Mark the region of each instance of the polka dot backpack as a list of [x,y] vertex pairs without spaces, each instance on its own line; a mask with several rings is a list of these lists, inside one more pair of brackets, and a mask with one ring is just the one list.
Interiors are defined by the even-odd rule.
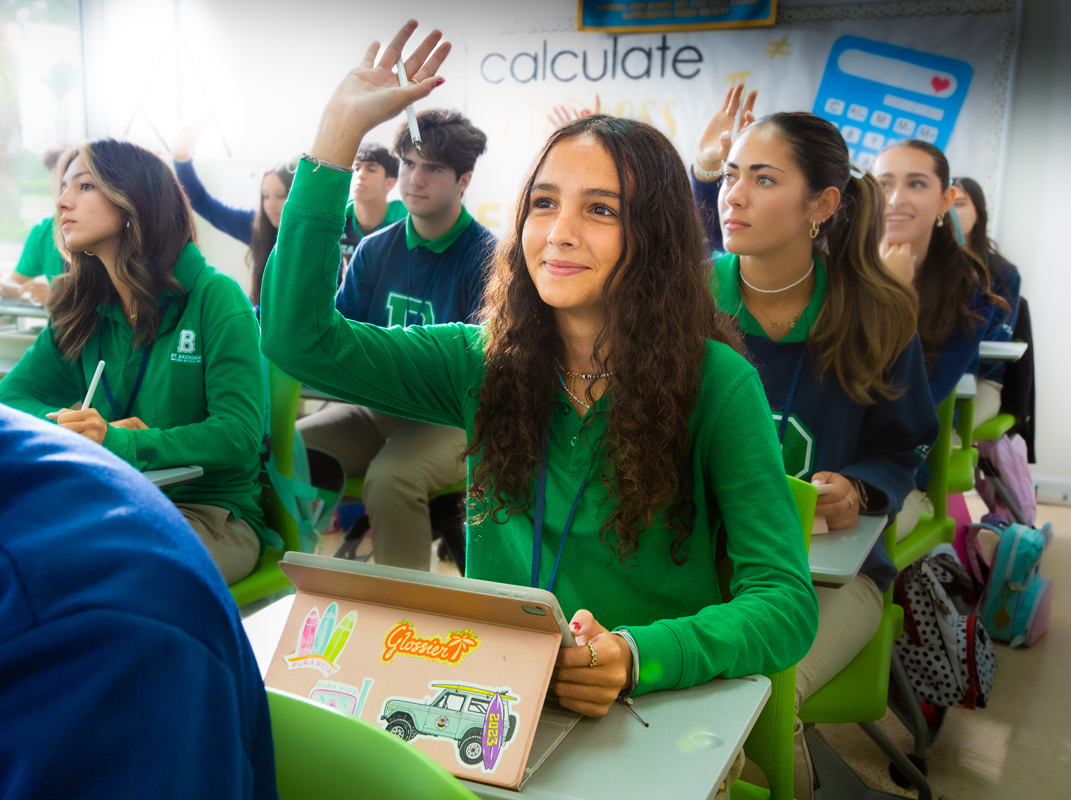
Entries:
[[976,613],[962,614],[944,590],[950,576],[943,574],[944,582],[937,575],[945,568],[926,556],[906,569],[898,576],[894,593],[895,601],[904,608],[904,633],[894,644],[918,699],[936,707],[984,708],[993,686],[996,668],[994,645]]

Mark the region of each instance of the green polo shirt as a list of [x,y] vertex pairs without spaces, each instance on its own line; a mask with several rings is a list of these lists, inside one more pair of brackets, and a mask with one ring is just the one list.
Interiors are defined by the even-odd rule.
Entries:
[[[710,274],[710,284],[718,309],[737,318],[740,328],[744,333],[766,337],[767,335],[759,321],[751,314],[742,298],[740,290],[740,264],[738,255],[729,254],[719,258]],[[784,343],[805,342],[810,331],[818,317],[824,299],[827,281],[824,262],[819,253],[814,251],[815,283],[811,300],[792,329],[779,341]]]
[[437,254],[441,254],[454,243],[474,220],[466,208],[462,206],[460,215],[451,228],[438,238],[431,240],[424,239],[417,233],[413,224],[412,215],[408,216],[406,226],[406,246],[410,250],[421,248]]
[[[385,217],[376,229],[378,231],[394,223],[406,218],[408,213],[402,201],[400,200],[392,200],[388,203]],[[357,233],[358,238],[362,238],[367,234],[364,234],[356,217],[355,208],[355,201],[350,200],[346,208],[345,214],[347,221]]]
[[250,305],[237,283],[208,266],[195,244],[188,244],[180,255],[173,271],[185,294],[185,305],[177,292],[165,291],[160,302],[165,309],[155,344],[133,348],[133,332],[116,301],[97,307],[98,324],[74,364],[56,348],[51,325],[42,332],[9,375],[0,382],[0,402],[39,417],[83,401],[100,356],[106,364],[104,373],[116,407],[110,402],[102,379],[91,404],[108,423],[123,417],[148,346],[149,350],[144,376],[130,412],[150,427],[141,431],[108,427],[103,446],[140,471],[187,465],[202,466],[205,475],[191,483],[163,490],[173,501],[217,505],[245,520],[259,533],[264,528],[259,503],[260,446],[263,434],[264,400],[256,320]]
[[44,275],[50,285],[56,277],[63,273],[65,261],[55,244],[54,233],[54,217],[50,216],[34,227],[28,236],[15,271],[25,277],[31,279]]
[[[771,674],[798,662],[810,649],[817,626],[817,602],[811,582],[799,519],[784,473],[761,382],[753,367],[727,345],[708,341],[695,410],[690,420],[696,517],[684,564],[676,566],[669,550],[674,536],[665,526],[661,509],[639,539],[638,550],[623,563],[599,536],[612,502],[598,476],[609,467],[598,444],[607,428],[614,398],[605,394],[582,419],[560,391],[548,424],[548,479],[540,587],[546,587],[570,508],[579,489],[581,496],[553,589],[567,617],[584,607],[606,628],[628,627],[640,647],[640,691],[686,688],[718,677]],[[334,309],[335,280],[348,177],[301,163],[285,208],[276,246],[266,268],[262,293],[262,351],[290,375],[343,400],[420,421],[463,428],[471,442],[484,372],[485,328],[460,323],[388,328],[348,320]],[[466,576],[528,586],[532,560],[534,511],[529,508],[499,521],[470,518],[467,530]],[[731,600],[720,593],[715,564],[720,541],[732,563]],[[592,479],[582,481],[594,457]]]

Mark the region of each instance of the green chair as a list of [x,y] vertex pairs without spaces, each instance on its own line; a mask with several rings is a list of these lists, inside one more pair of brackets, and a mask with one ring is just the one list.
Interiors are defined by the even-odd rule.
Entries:
[[[793,796],[793,736],[795,713],[795,689],[796,667],[792,667],[771,676],[771,694],[744,745],[745,754],[764,772],[771,789],[766,789],[738,780],[731,789],[732,800],[790,800]],[[789,476],[788,480],[798,511],[808,553],[817,499],[817,490],[809,483]]]
[[[281,570],[279,563],[286,551],[300,549],[296,522],[283,506],[265,471],[261,471],[261,506],[266,527],[278,533],[284,544],[284,549],[265,545],[255,568],[249,576],[229,587],[236,604],[240,607],[291,587],[291,583]],[[278,470],[284,477],[293,477],[293,444],[301,384],[290,377],[273,365],[269,365],[269,383],[271,416],[270,425],[272,448]]]
[[350,800],[355,797],[388,798],[395,800],[475,800],[476,796],[430,758],[403,740],[370,723],[291,694],[267,688],[271,721],[279,800]]
[[975,402],[975,398],[955,401],[958,417],[956,428],[961,444],[953,449],[949,461],[947,488],[948,493],[953,494],[967,492],[974,488],[974,471],[978,464],[979,453],[976,447],[972,447],[974,427],[973,423]]
[[[895,746],[874,722],[884,717],[889,700],[890,672],[897,687],[906,698],[905,705],[914,711],[924,730],[926,726],[903,666],[894,652],[893,643],[903,632],[903,608],[893,603],[891,587],[884,595],[882,616],[876,633],[855,659],[836,676],[803,703],[799,715],[806,726],[821,723],[857,723],[886,754],[903,775],[916,787],[922,800],[928,800],[932,795],[924,776],[910,759]],[[952,542],[955,522],[947,517],[947,492],[952,424],[955,399],[954,392],[937,407],[941,425],[938,439],[929,454],[930,486],[928,496],[934,507],[934,513],[924,512],[912,533],[901,542],[896,542],[896,524],[889,526],[884,534],[887,551],[898,570],[902,570],[940,544]],[[916,758],[920,747],[924,758],[925,740],[916,735]],[[817,760],[812,740],[808,739],[813,759]],[[819,738],[823,748],[831,752]]]
[[1004,414],[1002,413],[975,428],[972,437],[972,441],[991,441],[999,438],[1013,428],[1018,422],[1017,418],[1011,414]]

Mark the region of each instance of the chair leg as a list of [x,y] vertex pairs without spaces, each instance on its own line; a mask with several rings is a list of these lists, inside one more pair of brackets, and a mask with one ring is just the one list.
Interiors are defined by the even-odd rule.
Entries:
[[[902,662],[894,648],[891,660],[891,672],[893,680],[903,699],[903,713],[898,715],[912,734],[915,742],[914,753],[915,757],[921,760],[925,760],[929,741],[929,726],[923,714],[914,691]],[[906,715],[909,719],[902,719]]]
[[932,792],[926,779],[905,754],[903,754],[874,722],[860,722],[859,725],[900,770],[917,790],[919,800],[932,800]]
[[353,523],[340,546],[335,553],[333,557],[352,560],[364,560],[364,558],[358,559],[356,553],[359,546],[370,529],[370,523],[367,515],[362,515]]

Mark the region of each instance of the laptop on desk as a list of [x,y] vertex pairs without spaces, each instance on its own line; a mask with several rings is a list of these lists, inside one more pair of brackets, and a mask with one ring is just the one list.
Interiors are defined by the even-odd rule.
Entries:
[[519,790],[571,730],[581,716],[562,708],[547,692],[559,647],[575,644],[555,597],[544,590],[407,570],[288,551],[280,566],[298,591],[265,679],[266,685],[310,699],[362,719],[404,739],[459,778]]

